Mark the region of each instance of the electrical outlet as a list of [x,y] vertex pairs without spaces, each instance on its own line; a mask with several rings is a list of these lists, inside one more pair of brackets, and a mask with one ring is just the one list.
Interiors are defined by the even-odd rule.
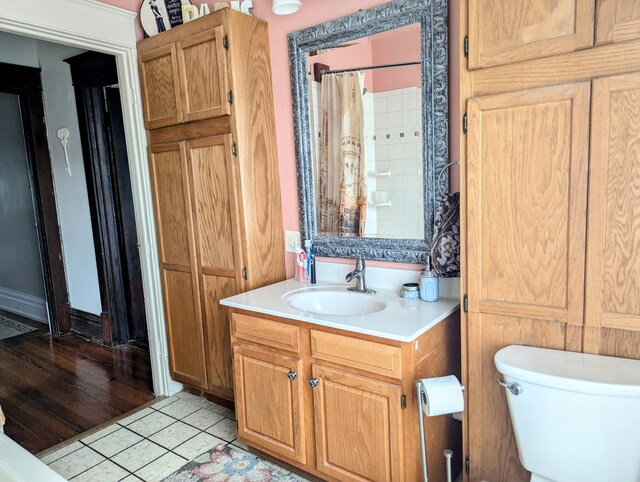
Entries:
[[295,248],[301,246],[301,237],[300,232],[294,231],[285,231],[285,240],[286,252],[295,253]]

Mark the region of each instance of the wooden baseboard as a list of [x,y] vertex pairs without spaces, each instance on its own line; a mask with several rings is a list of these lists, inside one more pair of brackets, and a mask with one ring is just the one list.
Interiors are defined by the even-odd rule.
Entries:
[[100,315],[90,313],[72,307],[70,311],[71,325],[71,330],[76,333],[96,339],[102,343],[103,335],[102,324]]

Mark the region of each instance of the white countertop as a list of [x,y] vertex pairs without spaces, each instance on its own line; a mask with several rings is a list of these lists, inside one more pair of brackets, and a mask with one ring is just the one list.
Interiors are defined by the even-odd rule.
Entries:
[[399,296],[399,291],[393,291],[378,289],[376,294],[367,296],[373,296],[386,302],[386,308],[379,312],[357,316],[337,316],[307,312],[292,307],[283,298],[294,290],[334,287],[338,289],[346,289],[351,284],[320,282],[314,285],[299,283],[294,278],[227,298],[220,301],[222,305],[235,308],[280,317],[301,321],[328,327],[404,342],[412,341],[460,308],[459,299],[443,298],[436,302],[424,302],[418,299],[404,299]]

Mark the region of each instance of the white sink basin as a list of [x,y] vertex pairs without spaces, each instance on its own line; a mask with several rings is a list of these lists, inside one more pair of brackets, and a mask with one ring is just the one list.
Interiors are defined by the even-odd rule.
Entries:
[[297,309],[312,313],[327,315],[346,316],[359,316],[379,312],[385,309],[387,305],[385,301],[375,297],[375,294],[369,294],[353,292],[343,288],[311,288],[313,289],[298,290],[288,293],[283,297],[289,305]]

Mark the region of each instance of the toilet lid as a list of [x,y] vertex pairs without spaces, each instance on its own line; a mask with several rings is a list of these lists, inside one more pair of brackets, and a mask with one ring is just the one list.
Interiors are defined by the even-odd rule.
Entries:
[[612,396],[640,397],[640,360],[635,360],[523,346],[513,345],[499,350],[494,357],[495,366],[503,375],[526,382],[565,390]]

